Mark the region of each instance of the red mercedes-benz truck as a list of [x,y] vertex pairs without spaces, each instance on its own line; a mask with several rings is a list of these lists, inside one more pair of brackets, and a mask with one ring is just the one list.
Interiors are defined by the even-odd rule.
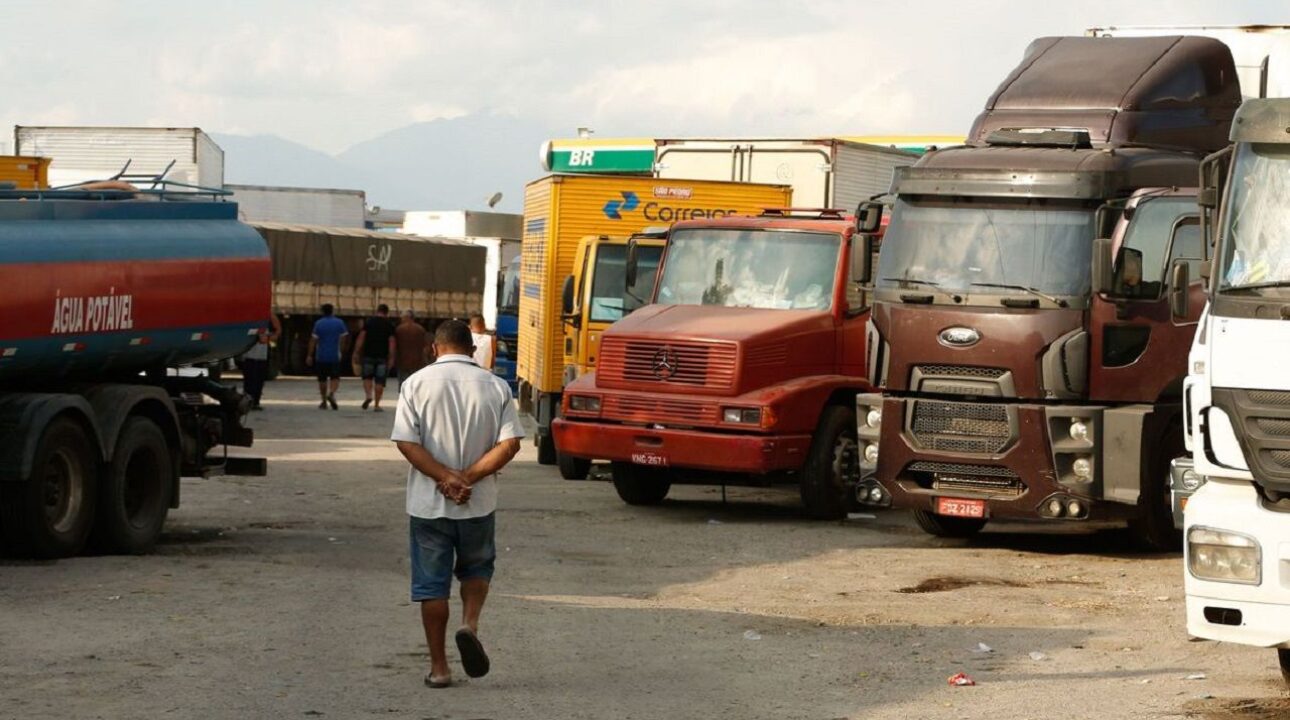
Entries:
[[602,336],[596,371],[582,376],[565,388],[562,417],[552,424],[558,448],[574,457],[610,459],[614,486],[628,504],[655,504],[663,500],[673,483],[767,485],[778,482],[798,483],[804,505],[812,515],[825,518],[845,515],[858,476],[854,411],[856,395],[873,390],[865,375],[867,300],[864,290],[876,241],[877,213],[861,234],[851,220],[838,211],[768,211],[759,216],[677,222],[669,232],[651,303],[615,323]]
[[1170,460],[1184,453],[1180,401],[1188,349],[1204,299],[1199,275],[1207,257],[1198,228],[1195,194],[1200,159],[1223,146],[1241,97],[1230,51],[1217,40],[1192,37],[1128,38],[1039,38],[987,102],[964,146],[932,152],[896,178],[894,206],[875,277],[875,301],[869,339],[871,383],[885,390],[857,398],[861,458],[876,465],[875,479],[858,490],[867,501],[912,509],[921,528],[939,536],[970,536],[992,519],[1071,521],[1128,520],[1143,544],[1160,548],[1178,543],[1169,500]]
[[116,181],[68,191],[0,191],[0,447],[0,534],[9,552],[36,557],[63,557],[77,554],[89,541],[98,551],[136,553],[148,550],[157,540],[169,509],[179,504],[180,477],[217,473],[264,475],[264,459],[227,457],[225,446],[251,446],[252,432],[241,424],[249,405],[238,392],[204,377],[181,377],[172,367],[223,360],[248,350],[269,318],[271,270],[267,247],[256,231],[237,220],[236,204],[222,201],[223,191],[169,190],[138,191]]

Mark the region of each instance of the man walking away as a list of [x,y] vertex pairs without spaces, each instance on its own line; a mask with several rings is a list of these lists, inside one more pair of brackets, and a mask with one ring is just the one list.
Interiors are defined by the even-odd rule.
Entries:
[[334,316],[334,307],[330,304],[324,304],[320,307],[322,315],[315,323],[307,350],[306,363],[315,366],[322,400],[318,408],[326,410],[329,404],[332,410],[338,410],[335,394],[339,388],[340,381],[341,341],[349,333],[345,322]]
[[412,310],[405,310],[402,314],[400,322],[395,329],[396,365],[399,378],[404,382],[414,373],[426,366],[430,352],[428,332],[416,321]]
[[420,603],[422,622],[431,657],[431,667],[424,683],[433,688],[447,687],[453,683],[444,650],[453,572],[461,584],[463,623],[455,638],[464,670],[469,677],[481,677],[489,672],[490,662],[479,639],[479,619],[493,573],[495,556],[495,512],[498,492],[496,474],[517,454],[523,432],[506,383],[474,363],[470,355],[473,342],[469,328],[458,320],[441,323],[434,336],[438,360],[401,384],[392,438],[410,465],[407,488],[407,511],[410,517],[411,600]]
[[475,361],[480,367],[491,371],[495,363],[495,345],[493,336],[487,332],[483,316],[479,314],[473,314],[470,318],[470,328],[474,344],[474,351],[472,355]]
[[359,366],[365,393],[365,399],[362,405],[363,410],[374,404],[374,412],[382,412],[380,405],[390,368],[393,364],[395,349],[394,328],[389,319],[389,307],[383,303],[378,306],[376,315],[367,320],[356,341],[352,360],[354,365]]
[[264,385],[268,376],[269,345],[277,339],[281,332],[281,326],[276,314],[270,314],[270,322],[259,329],[256,343],[242,356],[243,391],[252,400],[251,409],[257,411],[262,410],[261,401]]

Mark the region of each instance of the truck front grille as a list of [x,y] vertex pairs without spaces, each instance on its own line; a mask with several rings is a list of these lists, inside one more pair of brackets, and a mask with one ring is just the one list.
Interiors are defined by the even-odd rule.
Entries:
[[1026,486],[1014,472],[1005,467],[919,461],[908,465],[907,470],[921,487],[949,493],[965,493],[1003,498],[1014,498],[1026,493]]
[[661,341],[606,337],[602,341],[597,368],[598,376],[612,387],[616,381],[656,383],[675,386],[730,390],[734,387],[737,347],[734,343],[709,343],[689,341]]
[[1222,410],[1231,420],[1237,436],[1243,439],[1242,448],[1250,468],[1259,483],[1280,492],[1290,492],[1290,392],[1275,390],[1252,390],[1214,387],[1212,391],[1213,404]]
[[953,377],[994,380],[1003,376],[1007,370],[999,368],[953,365],[920,365],[916,368],[926,376]]
[[636,423],[692,426],[717,424],[720,419],[718,406],[714,404],[662,397],[656,395],[632,396],[604,395],[602,399],[601,417],[607,419],[630,423]]
[[1011,440],[1011,427],[1006,406],[1000,404],[915,400],[910,427],[913,436],[919,445],[925,449],[966,453],[989,454],[1001,452]]

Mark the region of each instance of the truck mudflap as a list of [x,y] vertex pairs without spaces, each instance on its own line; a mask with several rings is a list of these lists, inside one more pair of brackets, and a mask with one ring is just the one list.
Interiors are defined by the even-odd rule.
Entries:
[[[886,496],[882,505],[978,518],[1074,520],[1134,518],[1142,472],[1140,464],[1142,438],[1151,436],[1153,406],[1137,405],[1116,408],[1012,402],[982,402],[886,396],[882,401],[881,422],[884,430],[878,439],[878,480]],[[862,439],[875,434],[870,428],[859,431]]]
[[629,462],[640,465],[758,474],[800,469],[804,463],[811,443],[811,435],[763,435],[722,433],[691,429],[657,428],[557,419],[551,425],[560,453],[582,458]]

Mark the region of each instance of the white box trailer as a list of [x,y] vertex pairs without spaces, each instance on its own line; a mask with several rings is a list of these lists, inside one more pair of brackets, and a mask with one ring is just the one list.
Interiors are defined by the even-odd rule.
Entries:
[[15,154],[52,158],[48,181],[54,187],[113,177],[129,164],[128,173],[132,175],[158,175],[170,168],[165,176],[167,180],[208,187],[221,188],[224,182],[224,152],[201,128],[61,126],[16,126],[14,132]]
[[364,229],[366,221],[366,198],[363,190],[226,184],[225,189],[233,192],[232,200],[239,204],[239,218],[246,222],[262,222]]
[[794,206],[808,208],[836,208],[851,211],[862,201],[889,191],[895,168],[911,165],[918,160],[920,154],[895,148],[853,142],[835,138],[801,139],[658,139],[656,149],[655,176],[668,179],[696,179],[791,185]]
[[1117,26],[1095,27],[1086,30],[1086,35],[1097,37],[1153,37],[1183,35],[1210,37],[1225,43],[1231,50],[1236,66],[1243,97],[1290,97],[1290,25],[1254,25],[1232,26],[1204,25],[1181,25],[1177,26]]
[[405,213],[401,233],[430,238],[439,237],[463,240],[486,249],[482,314],[489,329],[497,329],[497,319],[503,272],[513,258],[519,255],[522,235],[522,216],[516,214],[468,211],[410,211]]

